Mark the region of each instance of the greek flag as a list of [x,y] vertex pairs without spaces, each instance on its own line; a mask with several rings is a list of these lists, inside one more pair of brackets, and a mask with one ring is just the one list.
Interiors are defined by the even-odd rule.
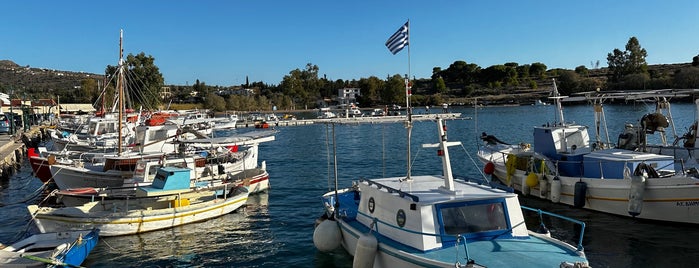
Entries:
[[385,44],[390,51],[394,55],[402,50],[405,46],[409,45],[409,20],[404,25],[399,28],[386,42]]

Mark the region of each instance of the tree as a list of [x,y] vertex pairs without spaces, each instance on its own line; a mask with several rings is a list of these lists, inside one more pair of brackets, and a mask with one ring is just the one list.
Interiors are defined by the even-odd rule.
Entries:
[[373,106],[378,103],[382,99],[380,94],[382,90],[385,86],[385,81],[380,79],[375,76],[371,76],[368,78],[363,78],[358,81],[358,86],[362,93],[361,100],[362,106]]
[[291,97],[295,103],[300,104],[304,106],[313,105],[317,99],[321,97],[320,89],[323,85],[322,81],[318,78],[319,67],[308,62],[304,70],[296,69],[291,71],[288,75],[284,77],[279,87],[280,87],[282,93]]
[[405,102],[405,81],[403,76],[396,74],[388,79],[383,90],[381,91],[380,95],[382,100],[384,104],[400,104]]
[[[158,68],[155,64],[155,59],[151,56],[146,56],[143,51],[137,55],[130,54],[126,57],[125,64],[125,100],[128,102],[133,102],[130,108],[137,108],[137,106],[142,106],[146,109],[157,109],[160,103],[160,91],[164,83],[164,79]],[[112,88],[116,88],[116,78],[118,67],[114,66],[108,65],[105,72],[110,79]]]
[[568,95],[575,92],[579,92],[580,78],[576,72],[568,70],[562,70],[559,72],[558,85],[558,89],[560,90],[560,94],[564,95]]
[[433,79],[434,81],[434,86],[437,92],[442,94],[447,93],[448,90],[442,77],[440,76],[435,79]]
[[81,82],[80,93],[79,97],[78,95],[76,101],[76,102],[87,103],[93,103],[96,101],[99,89],[98,90],[97,82],[93,79],[83,79]]
[[509,69],[512,69],[504,65],[493,65],[481,71],[481,82],[488,84],[492,87],[498,87],[508,78],[509,74]]
[[607,59],[609,68],[613,75],[613,81],[618,82],[626,75],[635,74],[647,74],[647,64],[645,59],[647,56],[646,50],[641,47],[637,37],[631,37],[627,43],[624,52],[617,48],[614,49],[612,53],[608,53]]
[[216,112],[221,112],[226,110],[226,102],[224,98],[218,95],[213,93],[210,93],[206,95],[205,102],[205,108],[209,109]]
[[699,66],[699,55],[695,56],[694,55],[692,62],[692,66]]
[[536,62],[531,64],[529,72],[531,75],[532,76],[537,77],[544,80],[547,67],[545,64],[538,62]]
[[612,74],[612,81],[618,81],[626,74],[625,67],[625,53],[617,48],[615,48],[612,53],[609,53],[607,57],[608,62],[608,66]]
[[647,53],[645,49],[641,47],[639,42],[636,37],[631,37],[628,42],[626,46],[626,51],[628,55],[627,61],[629,74],[646,74],[648,69],[646,61]]
[[582,76],[587,76],[589,75],[589,71],[587,67],[583,65],[581,65],[577,67],[576,66],[575,71],[576,73]]
[[699,88],[699,68],[695,67],[689,67],[681,70],[676,73],[674,77],[674,83],[676,87],[681,88]]

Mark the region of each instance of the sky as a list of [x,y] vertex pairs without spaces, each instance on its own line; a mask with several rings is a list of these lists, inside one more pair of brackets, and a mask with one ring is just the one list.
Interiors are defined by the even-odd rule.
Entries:
[[[233,86],[258,81],[278,85],[292,70],[305,68],[307,63],[318,65],[320,76],[332,80],[351,80],[375,76],[383,78],[397,74],[429,79],[435,66],[445,69],[457,59],[483,67],[513,62],[520,64],[543,63],[550,69],[559,68],[571,69],[583,65],[590,68],[607,66],[606,56],[616,48],[622,50],[633,35],[648,52],[647,64],[687,63],[699,54],[699,0],[640,1],[482,0],[426,1],[422,0],[284,1],[201,0],[83,1],[8,0],[2,2],[0,21],[0,60],[11,60],[22,66],[103,74],[107,65],[116,65],[118,61],[119,31],[124,30],[124,55],[144,53],[153,57],[167,85],[191,85],[197,80],[208,85]],[[410,19],[410,45],[394,56],[384,45],[389,37]]]

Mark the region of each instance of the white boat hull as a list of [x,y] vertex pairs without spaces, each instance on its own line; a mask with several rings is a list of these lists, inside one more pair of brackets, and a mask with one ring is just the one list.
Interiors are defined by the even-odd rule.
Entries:
[[[91,187],[94,188],[123,187],[134,186],[135,180],[132,171],[118,171],[114,170],[102,171],[97,171],[102,167],[88,168],[79,166],[61,165],[51,165],[49,166],[54,181],[59,189],[63,190],[67,189]],[[239,161],[220,164],[224,169],[224,174],[234,174],[249,169],[253,169],[257,167],[258,155],[258,146],[252,146],[243,157],[243,161]],[[205,176],[212,176],[212,173],[220,173],[217,165],[208,165],[204,167],[196,167],[194,171],[194,177]]]
[[[687,176],[675,176],[667,178],[647,178],[644,192],[641,213],[635,217],[643,219],[673,222],[699,224],[699,179]],[[580,181],[586,183],[586,188],[584,208],[607,213],[624,216],[631,216],[629,212],[629,198],[631,187],[631,179],[610,179],[573,177],[559,176],[561,184],[560,195],[560,203],[574,206],[575,192],[575,184]],[[485,164],[491,161],[494,165],[494,175],[500,182],[513,188],[524,195],[532,196],[552,201],[551,187],[554,175],[545,175],[547,185],[543,192],[540,183],[533,187],[527,187],[526,182],[527,173],[522,170],[517,170],[508,177],[505,156],[512,151],[488,152],[484,150],[478,153],[480,161]],[[543,176],[538,174],[539,182]]]
[[[246,203],[249,194],[247,190],[225,199],[217,198],[200,203],[180,207],[157,209],[138,209],[122,212],[118,207],[114,206],[105,210],[95,201],[79,207],[67,207],[61,208],[39,207],[35,205],[28,206],[30,213],[35,216],[34,221],[41,232],[52,232],[64,230],[78,230],[88,228],[99,228],[102,236],[114,236],[134,234],[170,228],[191,223],[202,221],[217,217],[233,212]],[[128,207],[128,201],[123,205]]]

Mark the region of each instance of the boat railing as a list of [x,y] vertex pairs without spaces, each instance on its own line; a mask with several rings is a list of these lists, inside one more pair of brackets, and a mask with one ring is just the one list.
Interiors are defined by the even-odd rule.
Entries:
[[561,215],[550,212],[544,211],[540,209],[531,208],[526,206],[521,206],[521,208],[527,210],[535,212],[538,214],[541,226],[545,227],[543,223],[542,215],[546,215],[554,217],[574,223],[580,225],[581,227],[577,243],[577,250],[582,252],[584,248],[583,248],[582,244],[585,230],[585,223],[581,221]]
[[366,182],[369,186],[374,185],[379,189],[384,189],[384,188],[390,193],[397,193],[400,197],[405,198],[407,197],[411,199],[415,202],[419,202],[419,197],[402,191],[397,189],[392,188],[388,186],[366,179],[361,179],[358,181],[362,182]]

